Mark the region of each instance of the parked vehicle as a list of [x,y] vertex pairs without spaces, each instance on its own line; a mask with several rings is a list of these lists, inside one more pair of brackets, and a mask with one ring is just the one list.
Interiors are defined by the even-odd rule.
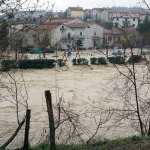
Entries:
[[52,48],[46,48],[45,51],[47,53],[54,53],[56,51]]
[[46,50],[40,50],[44,53],[46,53]]
[[40,54],[44,52],[39,49],[32,49],[31,51],[30,49],[30,54]]
[[122,55],[122,52],[117,48],[119,47],[114,47],[114,52],[113,50],[112,55]]

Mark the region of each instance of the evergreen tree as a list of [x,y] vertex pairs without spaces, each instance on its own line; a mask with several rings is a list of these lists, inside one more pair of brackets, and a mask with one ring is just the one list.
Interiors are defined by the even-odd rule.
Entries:
[[138,31],[141,33],[145,33],[150,32],[150,22],[148,16],[146,14],[146,17],[143,23],[139,25]]
[[4,50],[5,52],[8,46],[8,32],[9,34],[8,27],[8,23],[5,21],[4,20],[0,26],[0,51],[4,52]]

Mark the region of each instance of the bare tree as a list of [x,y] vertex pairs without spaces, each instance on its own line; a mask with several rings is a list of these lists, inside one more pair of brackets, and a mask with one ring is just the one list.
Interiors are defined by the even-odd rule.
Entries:
[[[136,130],[140,131],[140,135],[144,135],[148,134],[150,117],[149,113],[150,109],[149,100],[149,83],[150,83],[149,79],[150,75],[148,69],[146,65],[141,65],[141,69],[138,65],[135,64],[134,57],[134,47],[133,49],[134,44],[132,42],[129,38],[126,31],[122,29],[123,34],[128,45],[129,45],[130,49],[131,56],[130,57],[131,61],[131,65],[126,63],[122,69],[118,66],[114,64],[118,72],[119,72],[120,78],[117,78],[118,82],[115,81],[114,86],[114,88],[117,94],[123,101],[123,108],[118,108],[120,109],[115,108],[114,110],[116,111],[117,117],[120,121],[123,119],[129,120],[129,123],[130,121],[132,127],[136,128]],[[135,40],[136,42],[136,38],[135,36]]]
[[[25,111],[28,107],[28,91],[23,75],[23,71],[19,76],[16,71],[12,70],[12,71],[4,73],[1,74],[0,86],[3,87],[4,90],[3,90],[0,92],[1,98],[0,97],[1,102],[6,102],[10,103],[10,104],[15,106],[15,108],[18,125],[20,124],[19,113],[20,106],[25,108]],[[19,83],[22,82],[22,84]]]
[[142,0],[142,1],[146,6],[150,11],[150,7],[147,1],[146,0]]

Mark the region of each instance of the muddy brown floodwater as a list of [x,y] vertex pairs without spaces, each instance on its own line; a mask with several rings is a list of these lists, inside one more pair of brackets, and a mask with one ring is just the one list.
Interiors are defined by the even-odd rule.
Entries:
[[[50,90],[52,94],[53,103],[55,106],[59,98],[59,97],[63,97],[63,102],[68,105],[69,104],[70,109],[75,112],[81,114],[84,112],[92,113],[89,115],[85,115],[81,116],[80,121],[83,125],[87,132],[80,133],[83,141],[87,141],[91,135],[95,132],[96,128],[96,123],[95,118],[98,122],[99,116],[96,112],[102,108],[109,108],[114,106],[121,107],[123,106],[121,100],[113,95],[109,93],[114,91],[111,88],[110,83],[114,77],[116,77],[117,72],[116,68],[110,65],[108,66],[71,66],[69,62],[67,66],[60,68],[36,70],[32,69],[23,71],[24,78],[28,93],[28,103],[31,110],[30,140],[30,143],[33,145],[45,141],[48,134],[48,118],[46,109],[46,105],[44,93],[45,90]],[[0,145],[4,143],[12,134],[15,130],[17,126],[16,121],[16,113],[13,105],[8,102],[0,102]],[[128,123],[125,122],[121,125],[117,127],[111,126],[111,125],[114,120],[100,126],[101,127],[96,135],[96,137],[104,139],[114,139],[122,137],[126,137],[138,134],[136,131],[129,127]],[[19,146],[23,144],[24,134],[24,127],[15,139],[9,146],[10,148]],[[21,116],[20,121],[25,114],[24,108],[21,108],[20,111]],[[6,93],[6,88],[0,87],[1,94]],[[18,69],[16,72],[16,76],[20,76],[20,72]],[[80,140],[72,141],[75,144],[81,142]],[[60,143],[59,139],[57,139]]]
[[[48,120],[45,101],[44,92],[46,90],[50,90],[52,94],[53,104],[56,104],[56,100],[58,100],[58,93],[60,97],[63,96],[65,103],[69,103],[71,109],[78,113],[84,112],[86,110],[90,111],[94,111],[94,106],[97,111],[97,107],[105,106],[108,107],[117,105],[121,105],[120,100],[114,97],[109,96],[108,88],[112,78],[114,77],[117,72],[115,68],[111,66],[112,67],[95,66],[91,67],[85,66],[75,66],[71,67],[65,67],[56,69],[28,70],[24,70],[24,77],[26,84],[28,87],[28,94],[29,98],[28,99],[29,107],[31,110],[30,140],[30,142],[33,144],[44,141],[48,133],[48,129],[47,131],[43,130],[48,128]],[[11,107],[5,101],[5,104],[1,103],[0,115],[1,117],[1,130],[0,132],[1,144],[8,139],[8,138],[15,129],[17,127],[16,122],[16,115],[15,110]],[[103,125],[97,134],[97,137],[105,138],[109,139],[113,139],[121,137],[126,137],[131,135],[138,134],[136,132],[127,126],[115,127],[108,127],[109,122],[106,127]],[[88,135],[83,133],[82,132],[82,137],[85,141],[95,132],[96,126],[95,120],[91,117],[84,117],[80,119],[84,125],[88,128]],[[11,148],[15,145],[19,145],[23,143],[24,134],[24,130],[22,130],[14,141],[10,146]],[[18,71],[15,73],[19,76],[20,72]],[[23,110],[22,117],[25,113]],[[56,90],[56,87],[60,87]]]

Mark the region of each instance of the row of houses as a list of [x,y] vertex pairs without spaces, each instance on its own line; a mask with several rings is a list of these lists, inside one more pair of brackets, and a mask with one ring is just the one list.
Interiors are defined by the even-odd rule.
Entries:
[[102,47],[103,41],[103,36],[104,28],[99,25],[93,22],[83,22],[82,20],[76,19],[66,18],[68,19],[51,19],[47,20],[43,23],[37,27],[33,29],[31,29],[24,31],[24,44],[23,46],[25,47],[29,45],[34,45],[34,47],[39,48],[39,43],[46,35],[49,39],[49,43],[50,42],[49,46],[51,47],[55,47],[57,44],[62,49],[67,49],[69,45],[70,46],[74,48],[78,47],[82,48],[87,49],[95,47],[98,48]]
[[50,47],[54,47],[58,46],[61,49],[68,49],[68,45],[74,48],[87,49],[97,48],[98,49],[103,47],[107,45],[108,46],[113,46],[117,45],[121,41],[122,35],[121,31],[117,28],[113,28],[109,30],[104,28],[100,25],[95,22],[85,22],[79,19],[67,18],[63,19],[59,19],[55,18],[56,19],[49,19],[37,26],[31,25],[30,24],[26,25],[20,24],[12,25],[10,29],[9,30],[9,37],[10,41],[11,39],[15,41],[20,40],[22,40],[22,47],[34,46],[36,48]]
[[150,21],[150,13],[146,12],[131,12],[115,11],[111,9],[103,8],[99,8],[87,9],[85,10],[81,7],[69,7],[67,10],[67,17],[70,18],[79,18],[83,20],[83,19],[87,21],[105,22],[109,22],[113,24],[114,27],[120,28],[124,27],[133,28],[137,28],[139,24],[143,22],[145,19],[147,15]]

